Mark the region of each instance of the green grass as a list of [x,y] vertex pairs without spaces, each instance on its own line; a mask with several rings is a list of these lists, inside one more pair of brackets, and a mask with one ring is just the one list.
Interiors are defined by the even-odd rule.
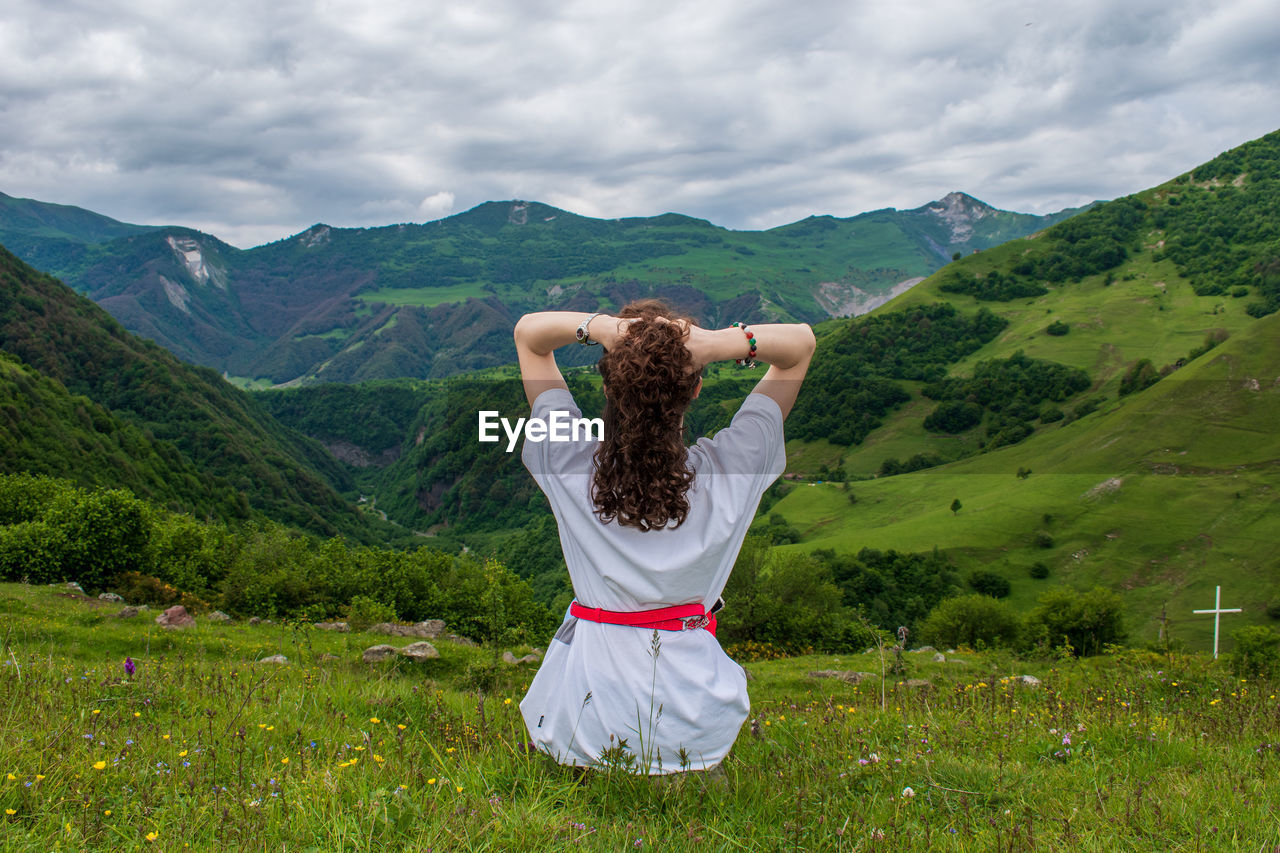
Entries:
[[[1270,743],[1280,722],[1277,685],[1239,681],[1203,656],[1162,656],[1138,652],[1067,663],[1017,661],[1004,653],[962,651],[940,664],[929,654],[905,654],[909,673],[882,682],[877,653],[751,662],[752,713],[720,774],[691,774],[658,781],[617,772],[577,773],[527,751],[518,706],[532,668],[503,667],[486,694],[471,687],[489,652],[440,641],[441,658],[422,664],[363,665],[358,652],[386,637],[332,634],[287,626],[211,625],[170,633],[144,617],[118,621],[115,606],[67,599],[46,588],[0,585],[5,660],[0,670],[0,804],[5,849],[193,849],[704,850],[1117,850],[1267,849],[1280,841],[1280,824],[1272,792],[1280,751]],[[877,672],[859,686],[806,675],[828,668]],[[1028,672],[1044,680],[1040,688],[1021,687],[1013,677]],[[256,663],[277,651],[291,658],[286,666]],[[906,676],[929,679],[926,691],[907,687]],[[126,654],[139,665],[132,679],[121,668]]]
[[256,378],[233,376],[225,376],[226,381],[238,388],[245,390],[267,390],[275,386],[271,379],[261,377]]
[[362,303],[368,305],[379,303],[401,306],[433,307],[447,303],[463,301],[469,297],[484,298],[487,294],[482,288],[482,284],[473,282],[462,284],[433,287],[405,288],[384,288],[360,293],[355,298]]

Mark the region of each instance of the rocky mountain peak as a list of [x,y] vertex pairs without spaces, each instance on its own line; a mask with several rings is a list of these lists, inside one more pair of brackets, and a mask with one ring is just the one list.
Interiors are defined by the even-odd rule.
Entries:
[[937,201],[925,206],[924,212],[937,217],[943,221],[951,230],[951,243],[956,244],[967,242],[972,236],[974,223],[995,212],[995,208],[963,192],[953,191]]

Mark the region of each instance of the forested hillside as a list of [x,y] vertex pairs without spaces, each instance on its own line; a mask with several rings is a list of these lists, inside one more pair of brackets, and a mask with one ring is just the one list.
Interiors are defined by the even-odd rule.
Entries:
[[[348,473],[315,442],[278,424],[254,399],[230,386],[210,369],[188,366],[157,345],[135,338],[97,306],[49,276],[36,272],[0,247],[0,349],[7,354],[4,366],[5,416],[18,426],[4,437],[13,452],[4,455],[4,471],[28,470],[67,476],[83,484],[138,487],[139,493],[184,510],[226,519],[245,518],[257,513],[324,534],[343,533],[363,539],[373,535],[365,521],[335,490],[352,486]],[[127,456],[114,479],[110,469],[116,456]],[[45,429],[33,427],[43,419]]]

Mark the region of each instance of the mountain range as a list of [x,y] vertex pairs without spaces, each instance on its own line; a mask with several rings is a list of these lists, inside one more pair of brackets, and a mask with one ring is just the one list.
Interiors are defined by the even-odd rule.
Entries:
[[704,322],[819,319],[864,314],[961,255],[1034,233],[1078,212],[1076,208],[1045,216],[1000,211],[964,193],[955,192],[914,210],[883,209],[847,218],[817,216],[766,231],[734,231],[679,214],[611,220],[592,219],[532,201],[491,202],[435,222],[352,229],[319,224],[287,239],[243,251],[193,229],[131,225],[83,209],[0,195],[0,242],[21,258],[95,300],[133,333],[155,341],[180,357],[247,383],[346,382],[400,377],[433,378],[510,362],[514,357],[509,330],[520,313],[544,308],[605,309],[645,294],[676,300]]

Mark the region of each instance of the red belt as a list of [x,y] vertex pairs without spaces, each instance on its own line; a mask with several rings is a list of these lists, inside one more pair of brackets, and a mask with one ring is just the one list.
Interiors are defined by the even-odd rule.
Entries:
[[671,606],[643,611],[624,612],[585,607],[575,600],[570,604],[569,613],[577,618],[595,622],[653,629],[678,631],[698,629],[707,629],[714,637],[716,626],[715,613],[707,613],[704,607],[698,603]]

